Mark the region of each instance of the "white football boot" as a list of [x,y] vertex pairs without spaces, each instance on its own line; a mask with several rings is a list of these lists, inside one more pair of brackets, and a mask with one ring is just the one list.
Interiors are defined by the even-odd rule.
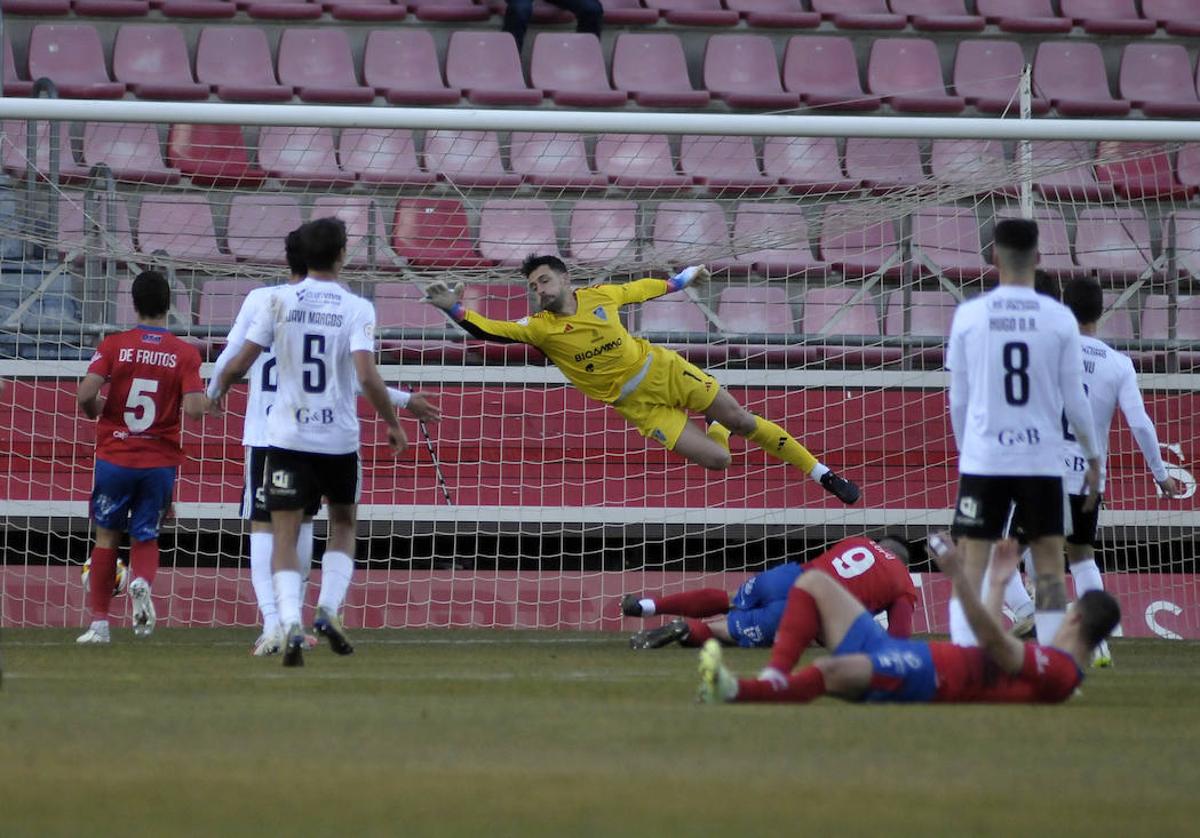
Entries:
[[82,645],[103,645],[111,643],[110,629],[107,621],[99,620],[91,623],[87,631],[81,635],[76,639],[76,643]]
[[133,632],[136,637],[149,637],[153,632],[156,620],[156,614],[151,598],[150,586],[144,579],[139,577],[129,584],[129,594],[133,601]]

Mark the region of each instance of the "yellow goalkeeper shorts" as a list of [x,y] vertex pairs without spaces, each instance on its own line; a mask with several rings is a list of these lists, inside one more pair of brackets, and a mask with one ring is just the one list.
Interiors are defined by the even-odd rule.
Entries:
[[645,376],[635,390],[613,404],[614,409],[637,428],[642,435],[657,441],[670,450],[674,448],[687,421],[689,411],[702,412],[708,409],[720,390],[716,379],[672,350],[654,346],[650,350],[650,364]]

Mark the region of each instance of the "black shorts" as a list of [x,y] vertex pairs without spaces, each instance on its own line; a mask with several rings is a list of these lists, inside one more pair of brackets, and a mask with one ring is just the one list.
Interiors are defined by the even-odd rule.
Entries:
[[270,447],[267,452],[265,476],[266,507],[271,511],[307,510],[316,502],[318,509],[322,496],[333,505],[350,505],[358,503],[361,480],[361,473],[358,453],[340,454],[323,454]]
[[1103,495],[1098,498],[1095,508],[1088,512],[1082,510],[1086,495],[1068,495],[1071,515],[1071,531],[1066,539],[1067,543],[1075,545],[1097,547],[1098,518],[1103,499]]
[[1038,476],[987,476],[963,474],[960,478],[959,492],[951,532],[955,536],[989,540],[997,540],[1002,536],[1011,505],[1015,503],[1016,509],[1013,520],[1014,534],[1018,528],[1029,540],[1047,536],[1063,536],[1066,502],[1060,477]]
[[[270,523],[270,514],[267,506],[265,489],[267,447],[248,447],[245,462],[244,488],[240,507],[242,519],[262,523]],[[320,510],[322,500],[318,496],[303,510],[307,516],[315,516]]]

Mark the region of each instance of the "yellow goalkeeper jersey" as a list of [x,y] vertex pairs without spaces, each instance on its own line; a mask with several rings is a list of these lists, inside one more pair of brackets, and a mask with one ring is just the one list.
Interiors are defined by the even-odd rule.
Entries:
[[548,357],[578,389],[588,396],[607,403],[615,402],[620,396],[622,386],[644,369],[651,346],[646,340],[632,336],[620,321],[619,310],[622,305],[641,302],[663,295],[668,290],[666,280],[646,278],[619,285],[597,285],[576,290],[577,312],[567,317],[544,311],[512,322],[491,320],[473,311],[467,311],[459,322],[470,334],[484,339],[523,343],[536,347]]

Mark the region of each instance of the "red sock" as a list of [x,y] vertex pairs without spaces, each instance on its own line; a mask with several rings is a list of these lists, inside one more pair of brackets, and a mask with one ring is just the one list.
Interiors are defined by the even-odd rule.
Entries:
[[117,548],[103,548],[96,546],[92,552],[88,583],[90,604],[94,620],[107,620],[116,579],[116,565],[118,554]]
[[789,593],[787,603],[775,639],[769,666],[785,674],[790,673],[797,663],[804,651],[818,635],[820,627],[819,614],[815,600],[807,591],[794,586]]
[[689,634],[681,643],[682,646],[689,647],[699,647],[703,645],[705,641],[713,637],[713,633],[708,624],[700,620],[692,618],[687,618],[687,622],[689,629]]
[[770,681],[754,679],[740,679],[738,685],[737,702],[779,702],[802,703],[808,702],[825,694],[826,688],[821,670],[815,666],[807,666],[788,678],[788,685],[786,689],[780,690]]
[[724,590],[711,588],[690,591],[654,598],[655,614],[660,614],[700,618],[726,613],[729,609],[729,596]]
[[148,540],[132,543],[130,551],[131,579],[143,578],[148,584],[153,585],[159,564],[159,553],[157,539],[148,539]]

